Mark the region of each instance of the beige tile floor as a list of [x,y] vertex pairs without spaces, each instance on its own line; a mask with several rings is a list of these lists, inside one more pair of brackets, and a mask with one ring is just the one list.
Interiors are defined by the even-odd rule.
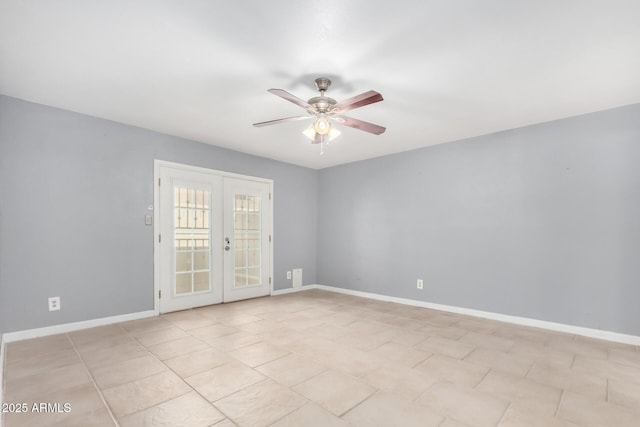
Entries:
[[[442,312],[314,290],[190,310],[131,322],[8,344],[4,369],[5,403],[59,403],[62,412],[4,413],[5,426],[214,426],[433,426],[446,427],[585,426],[640,426],[640,351],[636,347]],[[70,403],[70,412],[64,412],[63,403]]]

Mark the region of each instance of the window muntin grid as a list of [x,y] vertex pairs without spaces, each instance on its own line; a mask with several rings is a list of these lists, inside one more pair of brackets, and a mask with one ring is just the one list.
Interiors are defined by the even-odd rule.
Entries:
[[174,233],[175,255],[175,282],[174,295],[184,295],[211,290],[210,280],[211,270],[210,261],[211,257],[210,240],[210,192],[206,190],[179,186],[174,186]]
[[261,229],[261,198],[256,196],[237,194],[234,200],[234,262],[234,287],[239,288],[247,286],[261,285],[261,240],[262,236]]

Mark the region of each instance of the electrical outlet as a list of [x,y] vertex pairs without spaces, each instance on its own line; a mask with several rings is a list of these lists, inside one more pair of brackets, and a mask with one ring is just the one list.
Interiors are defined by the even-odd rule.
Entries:
[[417,289],[418,289],[422,290],[423,288],[423,279],[417,279]]
[[287,271],[286,275],[287,279],[287,280],[291,280],[292,278],[292,273],[291,271]]
[[60,297],[49,297],[48,300],[49,311],[55,311],[60,310]]

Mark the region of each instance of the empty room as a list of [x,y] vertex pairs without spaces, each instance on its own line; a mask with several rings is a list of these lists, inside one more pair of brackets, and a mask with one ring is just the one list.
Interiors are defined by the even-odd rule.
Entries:
[[640,2],[633,0],[590,1],[576,0],[237,1],[233,2],[154,0],[0,0],[0,426],[210,426],[631,427],[640,425],[640,24]]

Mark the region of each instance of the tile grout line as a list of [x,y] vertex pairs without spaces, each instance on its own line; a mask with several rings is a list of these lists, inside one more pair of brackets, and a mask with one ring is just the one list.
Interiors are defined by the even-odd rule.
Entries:
[[[479,386],[490,373],[493,372],[493,368],[488,368],[487,372],[486,372],[480,380],[472,387],[470,388],[475,390],[477,386]],[[467,363],[471,363],[473,362],[469,362]],[[480,366],[482,365],[478,365],[476,366]]]
[[[288,387],[281,384],[271,378],[267,377],[269,379],[281,385],[293,393],[299,396],[306,401],[306,403],[297,408],[296,408],[269,424],[271,426],[277,423],[293,413],[294,412],[302,408],[310,403],[316,404],[320,407],[322,406],[315,402],[293,389],[294,386]],[[327,412],[332,413],[328,409]],[[215,427],[214,425],[210,427]],[[307,380],[301,381],[303,382]]]
[[100,398],[108,412],[116,427],[119,427],[120,425],[107,402],[106,401],[101,390],[96,383],[94,378],[86,364],[75,343],[69,334],[70,333],[65,333],[66,337],[71,343],[74,350],[76,354],[80,360],[85,371],[89,377]]
[[[211,402],[203,396],[195,389],[193,390],[199,395],[207,402],[224,416],[227,420],[231,421],[234,425],[238,425],[232,417],[226,413],[218,406],[213,402]],[[216,402],[224,399],[235,394],[245,390],[250,387],[264,383],[270,379],[266,376],[265,379],[253,384],[247,385],[247,386],[235,391],[228,395],[219,398]],[[219,423],[218,421],[214,426]],[[192,386],[189,384],[190,388]]]
[[342,417],[346,415],[367,401],[374,396],[381,392],[381,390],[376,387],[370,386],[376,390],[375,392],[374,392],[370,395],[364,398],[364,399],[357,403],[353,406],[337,417],[341,419],[342,419]]
[[561,397],[560,397],[556,411],[554,415],[555,418],[559,418],[560,409],[562,405],[565,395],[566,391],[564,389],[560,389],[562,390]]
[[410,366],[408,366],[410,370],[411,369],[415,369],[420,365],[424,363],[431,358],[434,354],[435,353],[428,353],[428,356],[423,359],[420,361]]
[[502,415],[496,424],[496,426],[500,426],[501,423],[505,418],[507,414],[512,407],[513,406],[512,402],[508,402],[508,403],[507,407]]
[[524,376],[524,378],[528,378],[528,376],[531,371],[538,361],[539,360],[535,359],[534,360],[530,365],[527,370],[527,371]]
[[433,356],[434,356],[434,353],[429,352],[427,356],[425,358],[411,366],[409,366],[410,369],[414,369],[421,364],[425,362]]
[[[332,368],[325,367],[324,370],[296,384],[286,388],[300,396],[308,402],[316,405],[326,410],[326,411],[340,419],[349,412],[356,407],[360,405],[373,396],[381,391],[381,390],[375,387],[370,384],[366,383],[360,378],[350,373],[344,372],[340,370]],[[327,408],[324,407],[318,402],[306,397],[306,396],[294,389],[294,387],[318,377],[332,370],[339,373],[346,375],[353,378],[358,381],[371,387],[377,390],[371,394],[340,415],[337,415]],[[305,404],[286,415],[288,415],[294,412],[302,407],[307,404]],[[274,423],[286,417],[285,416],[274,422]]]
[[421,397],[428,391],[435,386],[435,384],[445,380],[435,380],[428,388],[418,394],[415,398],[411,400],[412,403],[416,403],[419,398]]
[[469,358],[468,357],[477,351],[479,347],[476,347],[472,350],[466,355],[462,358],[459,360],[465,361],[469,363],[474,363],[465,359]]
[[[167,365],[161,360],[144,345],[138,341],[136,337],[132,335],[125,329],[119,324],[118,326],[122,329],[122,331],[136,342],[146,350],[150,356],[154,358],[171,372],[175,375],[179,377],[182,382],[188,386],[191,390],[197,394],[208,403],[213,406],[228,419],[231,419],[216,407],[190,384],[180,375]],[[127,416],[135,414],[156,406],[160,405],[169,401],[185,395],[190,392],[187,392],[182,394],[157,403],[147,408],[144,408],[126,415]],[[205,343],[210,349],[211,347],[209,344],[205,342]],[[154,374],[144,378],[148,378],[157,374]],[[191,334],[188,335],[193,337]]]
[[[287,352],[286,354],[282,355],[270,360],[259,364],[254,366],[252,366],[246,365],[248,366],[262,375],[265,375],[256,370],[258,368],[268,364],[272,362],[274,362],[294,354],[293,352]],[[266,376],[269,378],[271,377]]]
[[[157,357],[154,353],[150,352],[146,346],[138,341],[136,337],[132,335],[125,329],[118,325],[127,335],[147,350],[148,353],[171,372],[180,378],[181,381],[206,402],[218,411],[228,420],[236,424],[235,421],[213,402],[210,401],[180,375],[173,369]],[[252,367],[228,354],[228,352],[222,352],[234,360],[247,366],[248,368],[265,377],[264,379],[256,383],[248,385],[226,396],[220,398],[220,400],[251,387],[264,382],[270,379],[269,377],[264,375]],[[191,335],[188,331],[178,327],[188,334],[188,335],[201,341],[206,344],[208,348],[216,350],[211,344],[195,336]],[[158,403],[150,407],[154,407],[187,394],[188,392],[174,397]],[[150,408],[144,408],[140,410],[126,415],[128,416],[146,410]],[[239,347],[244,349],[245,346]],[[171,322],[173,326],[176,326]]]

